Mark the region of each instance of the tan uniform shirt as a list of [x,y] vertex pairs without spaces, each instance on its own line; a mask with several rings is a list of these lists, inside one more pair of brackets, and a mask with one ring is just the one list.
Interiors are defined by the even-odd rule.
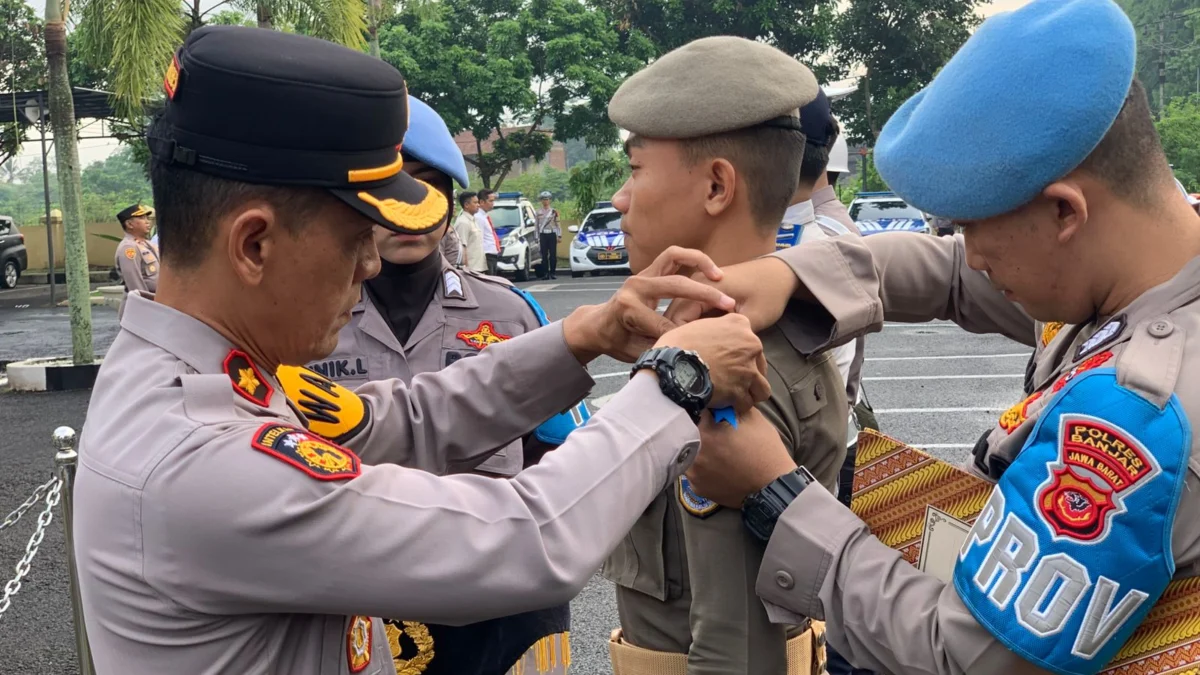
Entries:
[[848,210],[838,197],[835,188],[831,186],[826,186],[813,192],[811,198],[816,215],[832,218],[840,222],[853,233],[860,234],[857,226],[849,215]]
[[464,258],[463,265],[469,269],[480,272],[487,270],[487,263],[483,248],[482,239],[479,228],[474,217],[463,210],[454,222],[453,228],[462,244]]
[[233,346],[203,322],[133,293],[121,327],[98,376],[82,435],[75,498],[75,544],[86,623],[98,673],[129,675],[172,673],[249,675],[392,674],[394,664],[379,616],[408,617],[413,621],[458,624],[564,603],[578,592],[652,499],[686,469],[698,448],[698,432],[686,414],[662,395],[652,375],[638,376],[593,419],[539,465],[508,481],[469,475],[439,477],[396,464],[439,471],[499,447],[586,394],[594,382],[569,352],[559,323],[495,346],[442,372],[415,376],[410,387],[397,380],[369,383],[357,391],[370,413],[343,449],[312,436],[272,376],[231,352]]
[[463,247],[456,231],[453,227],[448,227],[439,245],[440,250],[444,257],[453,265],[459,265],[463,264]]
[[[771,624],[761,603],[752,600],[763,548],[743,528],[739,510],[724,509],[694,497],[682,480],[658,497],[605,564],[604,575],[617,584],[618,608],[625,639],[637,646],[658,651],[688,653],[689,675],[773,675],[786,672],[785,627]],[[758,407],[776,428],[796,461],[807,466],[829,491],[836,490],[839,470],[846,455],[847,414],[844,387],[831,354],[805,358],[792,346],[779,325],[760,334],[767,360],[772,396]]]
[[[922,573],[868,533],[863,522],[822,490],[805,490],[782,516],[767,547],[756,588],[776,620],[791,621],[795,613],[825,619],[828,639],[852,664],[886,672],[984,675],[1043,672],[1009,650],[972,616],[953,586]],[[1047,332],[994,289],[985,275],[967,268],[962,237],[925,237],[886,233],[863,239],[847,236],[778,252],[827,312],[823,322],[810,305],[807,324],[789,336],[805,353],[845,342],[866,331],[878,330],[884,321],[952,320],[969,332],[1002,334],[1033,347]],[[1145,293],[1121,312],[1122,322],[1061,327],[1039,351],[1033,381],[1036,398],[1016,403],[987,435],[970,469],[993,480],[1017,457],[1044,407],[1054,399],[1054,386],[1101,349],[1112,352],[1120,380],[1154,397],[1177,395],[1193,425],[1199,417],[1200,393],[1190,375],[1200,370],[1200,262],[1197,258],[1170,281]],[[1197,474],[1197,436],[1193,436],[1191,461],[1174,521],[1172,544],[1177,578],[1200,573],[1200,481]]]
[[136,239],[127,233],[118,245],[115,256],[115,262],[127,291],[146,291],[152,293],[156,292],[159,269],[159,256],[157,247],[148,241]]
[[[479,355],[483,348],[535,330],[539,324],[531,309],[522,298],[512,291],[505,280],[457,270],[445,262],[440,286],[406,343],[401,345],[376,305],[366,294],[353,311],[351,321],[340,331],[336,350],[325,359],[309,364],[310,368],[351,389],[370,381],[396,378],[411,383],[414,374],[439,371],[460,359]],[[523,441],[518,439],[502,447],[476,468],[492,474],[508,476],[516,475],[523,468]],[[496,394],[482,389],[472,396],[491,398]],[[492,424],[490,419],[482,418],[472,422],[480,426]]]

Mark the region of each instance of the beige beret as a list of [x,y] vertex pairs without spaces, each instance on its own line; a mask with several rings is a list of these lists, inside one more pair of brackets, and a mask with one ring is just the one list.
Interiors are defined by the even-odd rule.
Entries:
[[776,48],[739,37],[717,36],[696,40],[668,53],[626,80],[614,95],[608,106],[609,117],[618,126],[635,134],[652,138],[691,138],[749,127],[784,116],[797,116],[799,108],[815,99],[818,91],[817,79],[808,68]]

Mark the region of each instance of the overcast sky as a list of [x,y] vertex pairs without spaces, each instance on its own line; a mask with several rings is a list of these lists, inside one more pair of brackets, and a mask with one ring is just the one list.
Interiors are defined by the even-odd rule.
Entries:
[[[83,166],[102,160],[108,156],[119,145],[113,140],[82,140],[79,145],[80,161]],[[1025,4],[1029,0],[991,0],[980,10],[983,15],[988,16],[996,12],[1012,10]],[[40,147],[34,138],[34,142],[25,143],[17,159],[18,164],[23,165],[31,161],[39,161]],[[26,0],[27,4],[33,7],[39,16],[44,16],[45,0]],[[201,7],[206,9],[216,4],[221,0],[202,0]],[[90,125],[92,127],[84,130],[84,135],[98,134],[99,125]]]

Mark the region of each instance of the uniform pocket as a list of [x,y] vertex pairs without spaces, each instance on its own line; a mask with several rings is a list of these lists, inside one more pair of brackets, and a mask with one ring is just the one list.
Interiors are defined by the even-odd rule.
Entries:
[[668,489],[655,498],[607,560],[602,569],[602,575],[616,584],[645,594],[664,602],[667,598],[668,592],[665,547],[677,545],[672,541],[667,541],[666,522],[669,512],[669,501],[674,498],[674,482]]

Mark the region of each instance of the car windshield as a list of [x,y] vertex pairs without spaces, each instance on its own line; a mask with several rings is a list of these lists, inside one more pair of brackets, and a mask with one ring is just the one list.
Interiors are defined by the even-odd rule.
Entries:
[[498,229],[506,229],[513,228],[521,224],[520,213],[518,206],[514,205],[496,205],[491,212],[488,213],[495,228]]
[[906,218],[915,219],[923,219],[922,212],[900,200],[893,201],[881,201],[859,202],[851,206],[850,215],[854,221],[868,221],[884,219]]
[[621,223],[621,216],[620,212],[612,211],[590,214],[583,226],[582,231],[587,232],[607,230],[619,230]]

